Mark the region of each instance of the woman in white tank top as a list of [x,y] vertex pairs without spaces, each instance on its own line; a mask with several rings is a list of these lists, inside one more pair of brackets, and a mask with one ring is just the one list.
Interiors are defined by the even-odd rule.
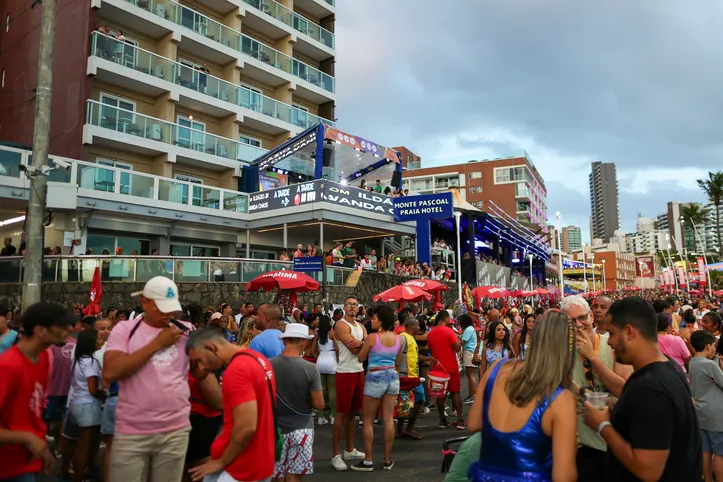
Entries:
[[[332,425],[336,416],[336,380],[335,376],[337,369],[337,356],[334,339],[334,334],[331,328],[331,321],[329,317],[322,314],[319,318],[319,325],[316,333],[317,339],[315,354],[317,358],[316,365],[321,377],[322,389],[330,408],[330,420]],[[324,425],[330,422],[324,416],[324,410],[319,411],[318,421],[319,425]]]

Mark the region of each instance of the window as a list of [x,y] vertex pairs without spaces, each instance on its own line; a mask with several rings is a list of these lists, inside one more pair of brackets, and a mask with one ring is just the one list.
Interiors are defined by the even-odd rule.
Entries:
[[177,144],[183,147],[203,152],[205,151],[205,123],[197,121],[189,117],[178,115],[177,118],[177,123],[181,126],[178,130],[177,137]]
[[[174,179],[185,182],[200,185],[198,186],[191,186],[192,196],[192,205],[197,206],[202,206],[202,189],[200,186],[204,184],[202,179],[196,178],[195,177],[183,174],[174,174]],[[188,203],[188,190],[189,186],[178,184],[179,188],[178,196],[180,196],[181,203],[186,204]]]
[[305,107],[298,104],[293,104],[292,113],[292,118],[291,120],[294,125],[305,128],[309,127],[309,110]]
[[470,193],[474,193],[475,191],[475,187],[470,187],[469,190]]
[[260,140],[243,134],[239,136],[239,142],[256,147],[262,147],[262,144]]
[[499,169],[495,169],[495,183],[499,183],[508,182],[510,181],[510,169],[508,168],[497,168]]
[[241,98],[240,102],[242,107],[248,108],[257,112],[263,111],[263,91],[260,89],[247,84],[242,83],[241,86],[247,90],[242,90],[241,94]]
[[[108,192],[114,192],[115,185],[115,176],[114,171],[103,169],[96,169],[95,190],[105,190]],[[129,171],[134,170],[132,165],[108,159],[96,158],[96,163],[103,166],[113,167]],[[127,195],[131,193],[131,174],[126,172],[121,172],[119,176],[120,186],[120,193]],[[106,186],[109,189],[101,189]]]
[[115,252],[116,247],[123,248],[123,255],[130,255],[133,250],[137,250],[140,255],[150,255],[150,241],[142,239],[108,236],[88,233],[86,247],[92,249],[94,255],[101,255],[103,250],[107,249],[112,256]]
[[482,173],[480,172],[470,172],[469,174],[469,178],[472,179],[481,179],[482,177]]
[[100,116],[101,127],[109,128],[121,132],[128,132],[135,122],[135,114],[136,106],[135,102],[121,98],[115,95],[104,93],[100,93],[100,103],[107,107],[101,107]]

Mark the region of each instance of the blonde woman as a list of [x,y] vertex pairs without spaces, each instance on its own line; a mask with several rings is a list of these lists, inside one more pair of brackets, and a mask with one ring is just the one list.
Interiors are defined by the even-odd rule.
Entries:
[[480,383],[468,420],[468,431],[482,433],[482,448],[479,460],[470,467],[468,475],[473,482],[488,480],[532,480],[564,482],[577,480],[576,462],[577,440],[577,420],[576,401],[572,391],[571,373],[575,356],[574,329],[568,317],[558,312],[550,311],[535,324],[529,351],[525,360],[500,360],[492,365]]
[[256,324],[255,317],[252,317],[245,320],[241,323],[238,345],[244,348],[248,348],[253,338],[260,333],[254,324]]

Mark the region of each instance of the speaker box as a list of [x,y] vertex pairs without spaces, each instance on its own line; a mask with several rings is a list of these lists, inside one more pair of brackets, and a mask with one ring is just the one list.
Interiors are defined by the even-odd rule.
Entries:
[[393,187],[395,188],[399,188],[401,184],[402,177],[402,173],[400,172],[395,170],[392,176],[392,180],[391,182]]
[[332,148],[325,147],[323,153],[323,167],[330,167],[333,155],[333,151],[334,152]]

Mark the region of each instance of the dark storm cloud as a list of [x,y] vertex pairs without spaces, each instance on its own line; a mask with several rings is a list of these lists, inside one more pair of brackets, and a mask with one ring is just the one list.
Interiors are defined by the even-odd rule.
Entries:
[[[582,2],[578,0],[498,1],[365,0],[337,2],[339,127],[385,144],[414,146],[427,159],[453,156],[479,146],[480,150],[525,147],[548,182],[548,204],[552,219],[556,206],[570,206],[569,198],[553,192],[553,181],[572,176],[579,191],[585,193],[590,160],[616,162],[619,173],[647,167],[651,179],[656,179],[656,169],[674,169],[681,166],[714,169],[723,166],[723,29],[719,28],[723,7],[717,2],[630,1]],[[662,197],[680,198],[672,192],[652,190],[627,197],[621,185],[621,209],[626,220],[643,206],[656,211],[643,213],[654,217]],[[515,146],[522,139],[529,145]]]

